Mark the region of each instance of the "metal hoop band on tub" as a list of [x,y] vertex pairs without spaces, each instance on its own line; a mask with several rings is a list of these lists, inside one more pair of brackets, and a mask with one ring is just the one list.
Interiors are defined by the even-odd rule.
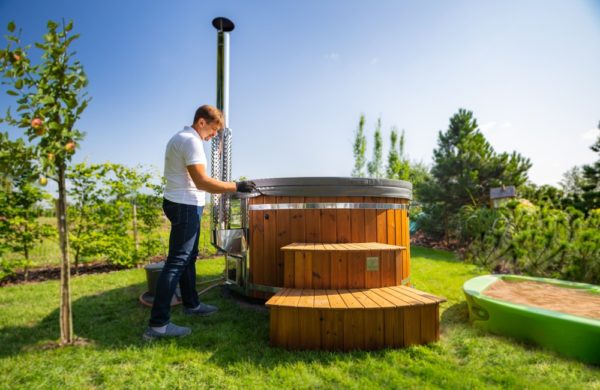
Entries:
[[311,209],[365,209],[388,210],[409,210],[409,204],[397,204],[385,203],[381,204],[377,203],[345,203],[323,202],[317,203],[291,203],[269,204],[255,204],[249,205],[249,210],[252,211],[279,210]]

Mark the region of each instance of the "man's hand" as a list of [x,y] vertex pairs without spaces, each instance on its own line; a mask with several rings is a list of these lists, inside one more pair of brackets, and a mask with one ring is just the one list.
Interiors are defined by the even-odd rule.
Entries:
[[236,182],[236,191],[239,192],[246,193],[250,193],[256,190],[256,184],[252,181],[238,181],[240,182]]

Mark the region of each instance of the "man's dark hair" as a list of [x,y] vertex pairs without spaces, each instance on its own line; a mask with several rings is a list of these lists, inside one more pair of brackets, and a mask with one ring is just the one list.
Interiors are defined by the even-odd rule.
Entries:
[[219,123],[220,127],[224,126],[224,121],[222,112],[214,106],[208,105],[201,105],[196,111],[194,116],[193,125],[201,118],[205,119],[207,123],[212,123],[216,121]]

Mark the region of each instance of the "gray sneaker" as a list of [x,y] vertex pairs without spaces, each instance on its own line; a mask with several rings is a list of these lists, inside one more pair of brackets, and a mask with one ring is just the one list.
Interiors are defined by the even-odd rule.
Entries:
[[193,308],[184,308],[184,313],[188,315],[208,316],[218,311],[218,308],[214,306],[202,303],[200,303],[197,307]]
[[174,324],[171,323],[167,324],[165,333],[161,333],[156,331],[149,327],[144,331],[143,336],[143,340],[150,341],[162,338],[179,337],[183,337],[188,335],[191,333],[191,329],[187,327],[178,326]]

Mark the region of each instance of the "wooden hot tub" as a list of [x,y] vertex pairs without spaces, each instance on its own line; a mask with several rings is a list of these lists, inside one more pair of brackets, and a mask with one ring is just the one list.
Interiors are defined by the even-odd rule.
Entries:
[[402,284],[409,284],[410,270],[409,218],[408,211],[413,186],[405,181],[381,179],[318,177],[314,178],[283,178],[254,180],[262,194],[248,200],[245,224],[248,230],[248,269],[246,290],[251,297],[267,299],[284,286],[284,253],[281,248],[292,243],[365,243],[374,242],[405,247],[401,252]]

